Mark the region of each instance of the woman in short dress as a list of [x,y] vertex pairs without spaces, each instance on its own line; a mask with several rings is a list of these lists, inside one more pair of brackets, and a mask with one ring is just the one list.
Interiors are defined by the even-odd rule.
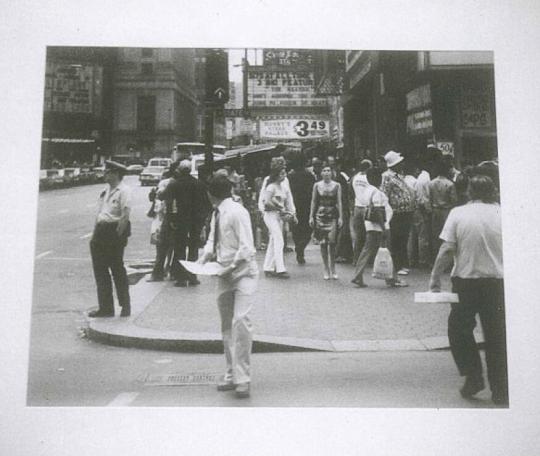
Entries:
[[315,183],[313,187],[310,216],[310,224],[314,229],[314,235],[319,242],[324,266],[324,280],[339,278],[335,271],[335,258],[337,234],[342,225],[343,216],[341,192],[341,188],[340,184],[332,180],[332,168],[326,165],[321,172],[322,180]]

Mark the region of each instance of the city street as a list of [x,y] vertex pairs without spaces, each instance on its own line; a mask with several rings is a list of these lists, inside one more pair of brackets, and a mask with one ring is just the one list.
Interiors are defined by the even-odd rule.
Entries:
[[[257,353],[253,355],[253,398],[239,403],[231,394],[216,393],[214,384],[223,367],[223,356],[214,354],[186,354],[107,346],[87,339],[84,330],[86,323],[83,312],[96,306],[95,287],[88,246],[98,196],[103,184],[40,193],[36,251],[28,398],[28,404],[36,406],[104,406],[108,405],[157,406],[334,406],[367,407],[492,407],[486,390],[478,401],[465,401],[457,393],[461,382],[448,351],[384,351],[326,353]],[[346,280],[352,266],[340,265],[341,281],[329,284],[322,281],[317,249],[313,245],[308,253],[308,265],[302,270],[288,257],[293,278],[286,283],[261,279],[261,306],[253,311],[257,331],[274,336],[336,338],[344,341],[366,337],[369,343],[381,339],[410,339],[425,330],[425,335],[443,334],[447,310],[440,307],[425,309],[411,303],[412,293],[425,287],[427,273],[411,277],[411,289],[389,290],[377,283],[370,291],[356,289]],[[212,288],[207,286],[208,278],[203,278],[201,287],[179,290],[164,284],[160,304],[153,303],[149,311],[140,317],[140,326],[165,330],[180,326],[220,333]],[[125,181],[133,191],[132,234],[125,256],[127,264],[153,258],[153,247],[149,243],[148,194],[150,187],[140,187],[136,177],[128,176]],[[370,293],[354,313],[344,304],[355,292]],[[391,292],[403,293],[403,303],[388,298]],[[276,295],[289,310],[275,308]],[[188,293],[189,299],[177,300],[180,293]]]

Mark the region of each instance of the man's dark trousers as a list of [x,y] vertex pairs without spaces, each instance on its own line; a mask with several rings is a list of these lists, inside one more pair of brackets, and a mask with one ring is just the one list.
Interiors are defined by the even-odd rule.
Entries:
[[174,243],[174,255],[173,264],[171,272],[175,280],[192,280],[197,279],[195,275],[188,272],[178,261],[183,260],[196,261],[198,257],[198,251],[200,240],[200,234],[201,228],[197,228],[192,224],[185,222],[178,224],[173,231]]
[[409,266],[408,261],[407,247],[410,229],[412,224],[412,220],[413,212],[402,212],[400,213],[394,213],[390,222],[391,252],[392,258],[396,271]]
[[479,314],[485,341],[485,351],[488,379],[493,395],[501,398],[504,402],[508,402],[508,389],[504,294],[504,284],[502,279],[481,278],[477,279],[464,279],[452,277],[453,291],[459,295],[459,303],[453,304],[448,321],[448,335],[452,354],[461,376],[481,376],[482,372],[481,360],[473,332],[476,323],[475,316]]
[[124,250],[127,242],[127,238],[120,238],[116,232],[118,224],[114,223],[102,223],[96,225],[90,245],[93,269],[97,287],[99,310],[104,313],[110,314],[114,314],[114,303],[112,287],[111,274],[115,284],[119,305],[126,311],[130,310],[129,284],[123,261]]

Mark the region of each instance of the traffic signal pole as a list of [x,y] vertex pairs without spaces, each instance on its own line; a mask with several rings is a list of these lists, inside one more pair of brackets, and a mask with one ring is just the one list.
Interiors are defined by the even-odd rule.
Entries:
[[211,103],[206,103],[205,106],[205,167],[208,174],[210,176],[213,174],[214,168],[213,145],[214,147],[214,107]]

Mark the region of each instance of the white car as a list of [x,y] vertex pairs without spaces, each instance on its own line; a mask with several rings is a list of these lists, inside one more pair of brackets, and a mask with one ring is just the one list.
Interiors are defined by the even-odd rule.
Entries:
[[164,166],[147,166],[141,173],[139,179],[141,183],[141,186],[152,185],[157,185],[162,178],[163,173],[167,168]]

